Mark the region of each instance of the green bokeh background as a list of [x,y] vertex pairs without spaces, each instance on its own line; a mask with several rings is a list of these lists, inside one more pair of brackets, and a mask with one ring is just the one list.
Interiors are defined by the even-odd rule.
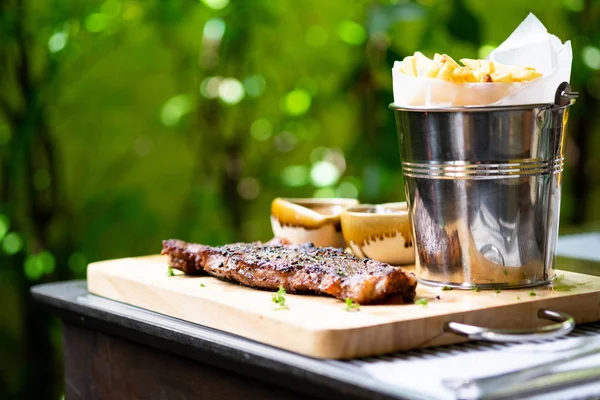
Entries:
[[269,206],[275,196],[313,197],[357,197],[363,202],[402,201],[404,193],[393,115],[387,106],[392,100],[390,69],[394,61],[419,50],[430,56],[436,51],[458,57],[485,57],[532,11],[558,38],[572,40],[574,52],[572,85],[581,95],[570,115],[560,233],[596,230],[600,228],[600,123],[600,2],[588,0],[549,0],[545,2],[456,0],[387,1],[321,0],[109,0],[105,1],[39,0],[7,0],[0,2],[0,303],[0,398],[59,399],[62,395],[60,324],[33,303],[28,293],[32,284],[85,277],[86,263],[103,259],[158,253],[163,239],[173,237],[210,244],[270,239]]

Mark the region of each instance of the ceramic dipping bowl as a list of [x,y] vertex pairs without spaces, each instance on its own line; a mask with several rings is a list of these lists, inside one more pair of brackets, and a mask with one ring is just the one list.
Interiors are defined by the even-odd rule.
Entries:
[[359,205],[346,209],[341,216],[342,231],[346,242],[354,254],[360,258],[368,258],[394,265],[407,265],[414,264],[415,254],[406,202],[400,203],[389,203],[378,205]]
[[338,247],[342,248],[346,246],[341,228],[340,216],[344,209],[360,204],[356,199],[334,198],[329,199],[295,198],[275,198],[271,206],[271,225],[275,237],[283,238],[294,244],[311,243],[318,247]]

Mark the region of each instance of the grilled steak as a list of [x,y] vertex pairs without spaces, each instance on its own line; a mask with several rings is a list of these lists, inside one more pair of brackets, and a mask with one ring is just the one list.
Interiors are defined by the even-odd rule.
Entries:
[[192,275],[204,272],[219,278],[240,283],[244,285],[267,290],[277,290],[281,285],[288,293],[314,293],[327,294],[342,300],[349,298],[360,304],[374,303],[394,294],[401,296],[405,302],[413,302],[417,282],[413,273],[407,274],[399,268],[370,259],[362,260],[337,248],[318,248],[311,244],[295,245],[287,245],[276,242],[262,243],[239,243],[216,247],[188,243],[178,240],[165,240],[163,244],[162,254],[169,256],[171,267]]

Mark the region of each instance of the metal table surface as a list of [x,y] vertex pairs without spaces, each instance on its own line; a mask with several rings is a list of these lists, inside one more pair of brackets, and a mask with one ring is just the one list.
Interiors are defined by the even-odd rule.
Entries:
[[[476,363],[489,363],[487,371],[495,373],[516,369],[542,361],[551,362],[556,351],[569,351],[586,343],[600,343],[600,322],[578,326],[569,336],[533,344],[495,344],[476,342],[346,361],[315,359],[279,349],[240,337],[89,294],[84,280],[37,285],[31,289],[35,299],[48,307],[62,319],[65,326],[74,326],[118,338],[207,366],[222,373],[242,376],[273,390],[284,390],[276,398],[414,399],[455,398],[454,393],[441,387],[438,379],[441,375],[460,376],[462,372],[479,368]],[[556,387],[550,394],[535,392],[519,398],[587,398],[600,396],[600,383],[591,382],[575,387]],[[578,241],[589,240],[588,245],[582,246],[591,254],[584,257],[583,272],[600,274],[599,251],[600,235],[593,234]],[[561,259],[558,267],[565,270],[578,262],[571,259]],[[600,366],[600,358],[594,358],[591,365]],[[497,363],[489,360],[505,360]]]

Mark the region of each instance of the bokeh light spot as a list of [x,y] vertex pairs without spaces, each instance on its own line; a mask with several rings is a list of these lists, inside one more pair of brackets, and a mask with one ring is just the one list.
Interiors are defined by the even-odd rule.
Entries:
[[191,111],[193,106],[193,98],[188,94],[181,94],[173,97],[168,100],[164,105],[161,111],[161,119],[162,123],[166,126],[173,126],[177,124],[183,116]]
[[37,255],[30,255],[25,259],[24,268],[24,272],[26,277],[30,280],[34,281],[40,279],[44,272],[43,267],[39,262]]
[[119,13],[120,15],[122,2],[117,0],[108,0],[106,1],[105,1],[101,8],[102,13],[107,17],[112,18],[118,17]]
[[37,190],[41,191],[49,188],[51,183],[51,178],[49,172],[46,168],[40,168],[34,173],[33,180],[34,185]]
[[10,222],[9,218],[5,215],[4,214],[0,214],[0,240],[2,240],[6,235],[7,234],[10,227]]
[[228,0],[201,0],[206,6],[212,9],[216,10],[220,10],[224,8],[228,5],[230,1]]
[[327,43],[328,39],[328,33],[326,29],[319,25],[315,25],[308,28],[306,32],[305,39],[307,44],[313,47],[319,47],[323,46]]
[[323,160],[327,161],[331,163],[342,173],[346,170],[346,163],[344,154],[342,150],[338,149],[328,149],[328,152],[325,153]]
[[55,33],[49,38],[48,45],[49,50],[51,53],[55,53],[61,51],[66,46],[67,40],[67,34],[64,32],[59,32]]
[[67,36],[77,36],[80,30],[80,24],[79,20],[75,19],[71,19],[64,23],[64,30],[66,34],[67,32]]
[[358,189],[353,183],[349,182],[341,182],[336,189],[335,192],[336,197],[347,198],[357,198],[358,196]]
[[312,165],[311,172],[311,180],[314,186],[318,187],[322,187],[334,185],[340,177],[340,172],[334,164],[330,162],[326,161],[320,161]]
[[72,272],[77,275],[80,275],[85,272],[86,267],[87,263],[86,257],[82,253],[76,252],[69,257],[68,264],[69,267]]
[[584,10],[585,5],[584,0],[564,0],[564,4],[565,8],[571,11],[576,12],[580,12]]
[[349,44],[354,45],[359,45],[363,43],[366,39],[366,32],[364,28],[359,24],[353,21],[346,20],[341,22],[338,26],[337,32],[340,39]]
[[218,93],[221,100],[226,103],[232,105],[239,103],[244,97],[245,93],[244,88],[240,81],[234,78],[226,78],[221,81],[218,89]]
[[330,151],[328,148],[321,146],[312,150],[309,157],[309,158],[312,164],[316,163],[325,159]]
[[334,189],[329,187],[324,187],[326,188],[321,188],[316,190],[313,194],[313,198],[334,198],[335,196],[335,191]]
[[301,89],[297,89],[292,91],[285,96],[283,100],[283,108],[286,113],[293,116],[298,116],[303,114],[307,112],[311,105],[311,98],[310,94],[306,91]]
[[283,131],[277,135],[274,139],[274,146],[277,151],[282,152],[288,152],[292,150],[296,145],[298,141],[297,137],[292,133],[287,131]]
[[293,187],[298,187],[306,185],[308,181],[309,174],[308,167],[303,165],[291,165],[283,169],[281,173],[281,178],[283,182],[286,186]]
[[55,259],[53,255],[49,252],[48,251],[44,251],[40,253],[39,252],[38,257],[39,263],[41,264],[43,272],[46,274],[51,274],[55,269]]
[[266,84],[265,79],[260,75],[250,75],[244,79],[244,87],[248,95],[255,98],[261,95],[264,91]]
[[204,26],[203,33],[204,38],[214,41],[220,41],[225,33],[226,26],[223,20],[219,18],[212,18],[207,21]]
[[237,187],[238,193],[240,197],[246,200],[252,200],[258,197],[261,189],[259,181],[255,178],[251,177],[247,177],[240,180]]
[[582,53],[582,57],[585,64],[590,68],[596,70],[600,70],[600,51],[597,47],[591,46],[585,46]]
[[2,248],[5,253],[9,255],[13,255],[17,253],[22,249],[23,245],[23,241],[21,237],[17,232],[11,232],[7,234],[2,242]]
[[128,1],[124,6],[122,17],[124,20],[129,21],[134,20],[142,16],[143,12],[142,8],[137,2],[133,1]]
[[24,266],[24,272],[28,279],[32,280],[32,281],[40,279],[44,274],[51,274],[55,269],[55,261],[54,257],[49,251],[43,251],[38,254],[34,255],[28,255],[25,261]]
[[485,44],[478,49],[478,58],[481,59],[486,59],[488,56],[497,46],[489,44]]
[[6,144],[10,141],[12,136],[10,128],[7,124],[0,124],[0,145],[2,145]]
[[270,138],[272,134],[272,124],[268,120],[260,118],[253,122],[250,128],[250,132],[253,138],[260,141],[264,141]]
[[96,33],[103,31],[107,27],[107,23],[105,15],[101,13],[92,13],[86,17],[84,24],[85,27],[89,32]]
[[218,77],[211,77],[205,78],[202,82],[200,86],[200,91],[203,96],[207,98],[213,99],[218,97],[219,93],[219,86],[223,78],[216,76]]
[[133,146],[135,153],[141,156],[146,156],[150,154],[153,148],[153,143],[154,145],[153,139],[147,136],[143,135],[138,137],[135,141]]

